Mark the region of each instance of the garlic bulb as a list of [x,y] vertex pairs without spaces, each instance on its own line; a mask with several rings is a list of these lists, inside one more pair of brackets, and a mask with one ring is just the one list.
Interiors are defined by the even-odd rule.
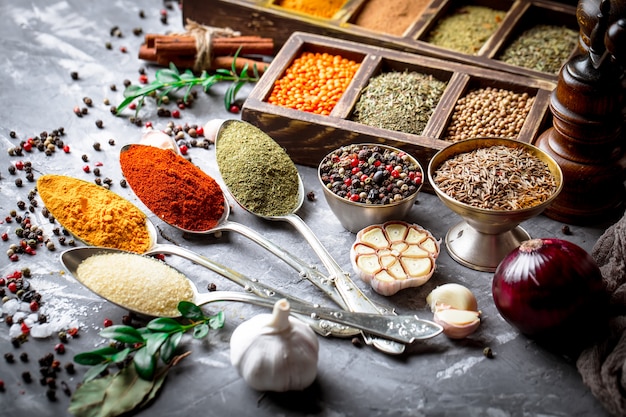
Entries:
[[431,278],[435,270],[435,265],[439,252],[439,243],[430,232],[417,225],[399,221],[391,221],[383,224],[373,225],[365,228],[358,232],[354,243],[351,248],[350,257],[353,268],[360,278],[371,286],[377,293],[387,296],[392,295],[405,288],[421,286]]
[[460,339],[466,337],[476,331],[480,324],[480,314],[474,294],[467,288],[459,284],[453,283],[449,283],[437,287],[428,294],[426,300],[434,314],[434,321],[443,327],[443,333],[450,338],[455,339]]
[[233,333],[230,340],[230,356],[231,362],[248,385],[259,391],[268,391],[279,392],[303,390],[312,384],[317,375],[317,367],[319,347],[317,336],[309,326],[295,318],[290,316],[290,306],[287,300],[283,299],[276,302],[272,314],[260,314],[240,324]]

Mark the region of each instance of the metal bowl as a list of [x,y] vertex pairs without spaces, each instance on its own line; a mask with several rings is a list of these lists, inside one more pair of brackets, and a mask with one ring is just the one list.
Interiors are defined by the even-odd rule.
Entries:
[[[428,179],[436,194],[445,205],[464,219],[448,230],[445,241],[448,252],[452,258],[463,265],[476,270],[493,272],[504,257],[526,240],[530,239],[530,236],[519,224],[540,214],[550,205],[562,190],[563,182],[562,172],[556,161],[542,150],[532,145],[512,139],[496,138],[476,138],[457,142],[441,150],[433,156],[428,167]],[[445,161],[458,154],[498,145],[523,148],[546,163],[557,184],[557,189],[547,200],[535,206],[516,210],[499,210],[478,208],[454,199],[442,191],[433,180],[434,173],[441,165]]]
[[[323,158],[318,167],[318,180],[321,185],[325,199],[334,215],[335,215],[343,227],[350,232],[355,233],[366,227],[376,224],[381,224],[391,220],[404,220],[415,202],[422,185],[420,185],[414,193],[407,197],[399,201],[386,204],[369,204],[351,201],[337,195],[327,188],[322,180],[320,175],[322,163],[342,148],[340,148],[328,154]],[[353,146],[373,146],[398,152],[406,152],[391,146],[372,143],[366,143],[362,144],[356,144]],[[416,159],[407,153],[412,162],[418,167],[424,180],[424,172],[422,167]]]

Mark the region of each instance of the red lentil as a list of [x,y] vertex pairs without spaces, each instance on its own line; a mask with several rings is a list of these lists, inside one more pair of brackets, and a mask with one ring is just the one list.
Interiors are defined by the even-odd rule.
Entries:
[[303,52],[292,64],[281,78],[275,81],[272,91],[268,99],[269,103],[307,112],[328,116],[350,83],[360,64],[339,55],[333,55],[326,53]]

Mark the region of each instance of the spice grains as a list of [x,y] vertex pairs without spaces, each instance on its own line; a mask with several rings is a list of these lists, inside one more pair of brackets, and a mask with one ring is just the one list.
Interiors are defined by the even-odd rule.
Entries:
[[557,183],[547,164],[524,148],[501,145],[493,145],[458,154],[444,161],[434,172],[433,179],[435,184],[441,191],[457,201],[482,209],[499,210],[518,210],[533,207],[546,201],[557,191]]
[[115,248],[138,253],[142,253],[148,250],[152,245],[151,237],[146,224],[147,220],[146,215],[130,202],[104,187],[85,181],[61,175],[42,175],[37,182],[37,190],[43,202],[48,210],[62,225],[66,229],[78,238],[91,245]]
[[383,73],[371,78],[368,84],[363,90],[355,106],[352,120],[364,124],[375,127],[418,135],[422,133],[435,109],[447,85],[447,82],[439,80],[428,74],[407,71],[403,72],[392,71]]
[[428,34],[425,41],[441,47],[472,55],[476,54],[489,38],[497,29],[505,16],[506,12],[483,6],[471,5],[464,5],[456,8],[439,20],[433,29]]
[[221,176],[232,195],[244,208],[253,213],[263,216],[278,216],[290,214],[298,208],[300,200],[300,177],[295,165],[283,148],[270,137],[258,128],[246,122],[235,120],[228,120],[222,127],[216,142],[216,157]]
[[104,253],[91,256],[80,263],[76,269],[77,278],[80,282],[94,292],[114,303],[131,310],[151,316],[164,317],[174,317],[180,315],[177,308],[179,301],[192,301],[194,293],[188,280],[185,276],[165,263],[154,258],[127,253]]

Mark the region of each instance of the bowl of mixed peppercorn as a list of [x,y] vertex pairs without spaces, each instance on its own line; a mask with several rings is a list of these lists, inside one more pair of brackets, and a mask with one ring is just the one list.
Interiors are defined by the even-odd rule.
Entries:
[[350,144],[337,149],[324,157],[318,166],[318,178],[322,186],[325,198],[332,211],[346,230],[355,233],[370,225],[384,223],[391,220],[403,220],[407,215],[414,204],[423,183],[423,169],[416,159],[404,151],[390,146],[378,144]]

